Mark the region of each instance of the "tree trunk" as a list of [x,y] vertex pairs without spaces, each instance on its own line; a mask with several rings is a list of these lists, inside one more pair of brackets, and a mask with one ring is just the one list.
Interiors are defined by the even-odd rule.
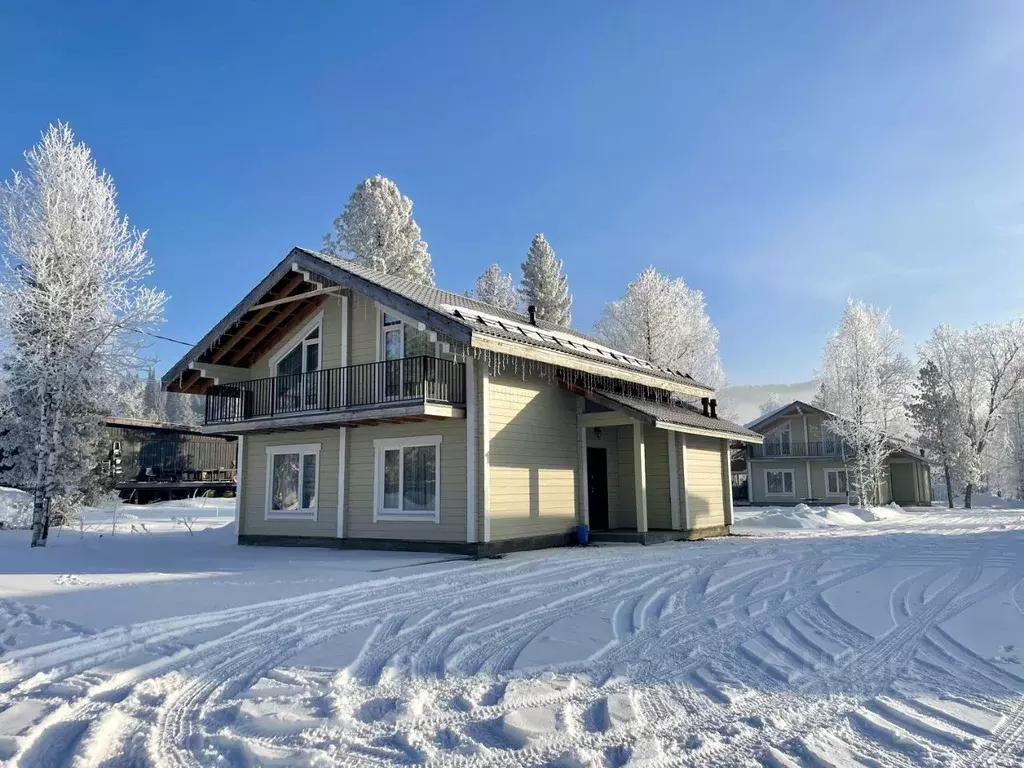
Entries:
[[43,524],[42,537],[42,543],[44,547],[48,537],[51,519],[52,498],[47,498],[46,503],[46,507]]
[[972,509],[972,498],[973,484],[968,482],[965,487],[965,498],[964,509]]
[[944,472],[947,491],[947,500],[949,509],[953,509],[954,507],[952,481],[951,472],[951,468],[947,460],[943,465]]
[[42,487],[37,487],[33,493],[33,514],[31,547],[41,546],[45,546],[46,542],[43,536],[45,502],[44,493]]

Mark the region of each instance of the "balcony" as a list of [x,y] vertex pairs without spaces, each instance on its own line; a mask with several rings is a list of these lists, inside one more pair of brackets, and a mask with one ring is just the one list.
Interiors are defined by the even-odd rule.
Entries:
[[[206,426],[230,425],[260,420],[289,420],[294,422],[296,417],[330,414],[351,414],[354,418],[336,421],[356,421],[372,412],[393,411],[395,416],[432,415],[429,406],[465,406],[465,364],[427,356],[420,356],[316,371],[312,372],[214,385],[207,389],[205,419]],[[436,415],[445,415],[442,407]]]
[[762,445],[747,445],[748,454],[751,459],[827,458],[840,459],[853,457],[853,451],[847,443],[837,439],[817,442],[794,442],[786,444],[777,441],[767,442]]

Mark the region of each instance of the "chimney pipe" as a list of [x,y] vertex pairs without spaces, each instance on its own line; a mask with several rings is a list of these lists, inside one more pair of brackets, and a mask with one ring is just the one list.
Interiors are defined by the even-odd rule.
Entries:
[[706,397],[701,397],[701,403],[704,417],[709,417],[709,408],[710,400]]
[[529,322],[533,325],[537,325],[536,316],[536,305],[529,305],[527,309],[529,317]]
[[716,410],[717,408],[717,400],[713,398],[709,401],[710,409],[710,417],[714,419],[718,419]]

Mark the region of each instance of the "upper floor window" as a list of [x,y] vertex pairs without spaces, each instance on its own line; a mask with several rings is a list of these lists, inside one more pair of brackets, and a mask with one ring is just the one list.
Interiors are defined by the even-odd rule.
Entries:
[[436,356],[437,350],[436,342],[431,339],[431,334],[427,331],[422,331],[398,317],[385,311],[380,311],[381,325],[380,348],[379,360],[383,361],[422,356]]
[[787,456],[791,455],[792,450],[790,425],[786,424],[776,430],[767,437],[764,442],[764,451],[766,456]]

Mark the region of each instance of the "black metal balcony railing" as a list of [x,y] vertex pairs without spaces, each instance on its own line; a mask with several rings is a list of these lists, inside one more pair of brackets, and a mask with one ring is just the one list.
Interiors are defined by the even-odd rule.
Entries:
[[784,443],[777,441],[766,442],[761,445],[749,445],[750,457],[755,459],[774,458],[813,458],[817,457],[834,458],[852,457],[854,452],[850,445],[840,440],[828,440],[816,442],[800,442]]
[[465,401],[465,367],[462,363],[426,356],[421,356],[268,378],[214,385],[206,389],[206,424],[230,423],[254,419],[321,411],[329,411],[426,402],[463,405]]

